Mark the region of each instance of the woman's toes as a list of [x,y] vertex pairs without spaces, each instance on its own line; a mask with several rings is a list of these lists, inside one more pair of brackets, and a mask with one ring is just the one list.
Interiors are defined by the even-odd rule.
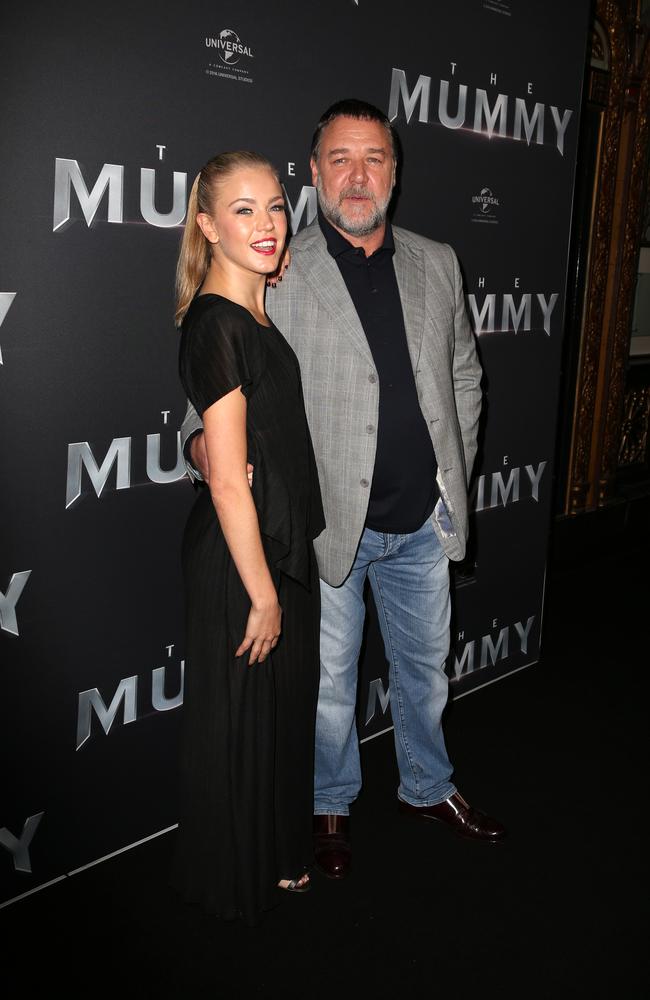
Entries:
[[310,877],[308,873],[306,873],[298,879],[294,885],[294,880],[285,879],[278,881],[278,886],[282,889],[288,889],[293,886],[293,888],[300,888],[310,881]]

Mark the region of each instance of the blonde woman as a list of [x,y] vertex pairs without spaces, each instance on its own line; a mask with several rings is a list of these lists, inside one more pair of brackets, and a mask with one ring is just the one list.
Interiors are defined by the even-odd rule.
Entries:
[[[318,644],[319,586],[312,540],[325,527],[316,470],[304,409],[298,362],[291,348],[265,314],[265,282],[278,268],[287,232],[284,198],[274,166],[254,152],[221,153],[206,164],[193,184],[177,272],[177,324],[182,326],[180,373],[185,392],[203,419],[209,468],[209,489],[200,489],[183,537],[183,560],[187,613],[187,661],[182,760],[182,809],[173,882],[185,898],[226,919],[240,916],[252,924],[279,899],[278,889],[303,893],[309,886],[313,800],[313,737],[319,678]],[[247,475],[247,464],[255,467],[251,489]]]

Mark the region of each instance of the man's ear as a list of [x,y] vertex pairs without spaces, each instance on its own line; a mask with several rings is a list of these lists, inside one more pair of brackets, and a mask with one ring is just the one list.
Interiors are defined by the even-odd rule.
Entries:
[[312,178],[312,183],[315,188],[318,180],[318,167],[315,159],[312,157],[310,160],[310,166]]
[[215,226],[214,221],[210,215],[206,213],[197,213],[196,220],[197,224],[205,237],[211,244],[215,244],[219,242],[219,236]]

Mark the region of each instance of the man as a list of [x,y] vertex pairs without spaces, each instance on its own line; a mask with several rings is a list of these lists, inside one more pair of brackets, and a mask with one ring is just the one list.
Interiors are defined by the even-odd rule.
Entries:
[[[398,806],[407,814],[444,823],[463,836],[495,843],[506,835],[502,825],[469,806],[455,789],[440,722],[449,687],[444,667],[449,648],[449,559],[463,559],[467,533],[467,484],[475,454],[481,399],[479,362],[465,309],[458,263],[451,248],[392,226],[386,218],[396,175],[396,146],[391,123],[381,111],[364,102],[346,99],[328,108],[315,129],[310,162],[319,205],[318,219],[293,239],[290,275],[267,299],[268,312],[298,356],[324,503],[326,528],[315,543],[321,581],[321,674],[316,730],[314,824],[316,863],[327,876],[341,879],[350,869],[349,807],[360,791],[361,779],[355,712],[358,661],[365,611],[362,592],[367,577],[372,589],[389,664],[390,701],[399,771]],[[183,428],[184,442],[201,427],[190,407]],[[190,445],[194,468],[204,465],[201,434]]]

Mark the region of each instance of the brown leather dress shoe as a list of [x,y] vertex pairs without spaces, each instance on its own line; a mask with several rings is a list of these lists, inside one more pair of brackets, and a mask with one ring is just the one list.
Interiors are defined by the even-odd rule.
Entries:
[[400,812],[425,819],[435,820],[444,824],[459,836],[491,843],[499,843],[506,837],[506,829],[501,823],[469,805],[457,791],[443,802],[432,806],[415,807],[398,798],[398,807]]
[[316,865],[322,874],[333,879],[342,879],[348,874],[351,864],[351,848],[349,836],[349,816],[327,815],[314,815],[314,856]]

